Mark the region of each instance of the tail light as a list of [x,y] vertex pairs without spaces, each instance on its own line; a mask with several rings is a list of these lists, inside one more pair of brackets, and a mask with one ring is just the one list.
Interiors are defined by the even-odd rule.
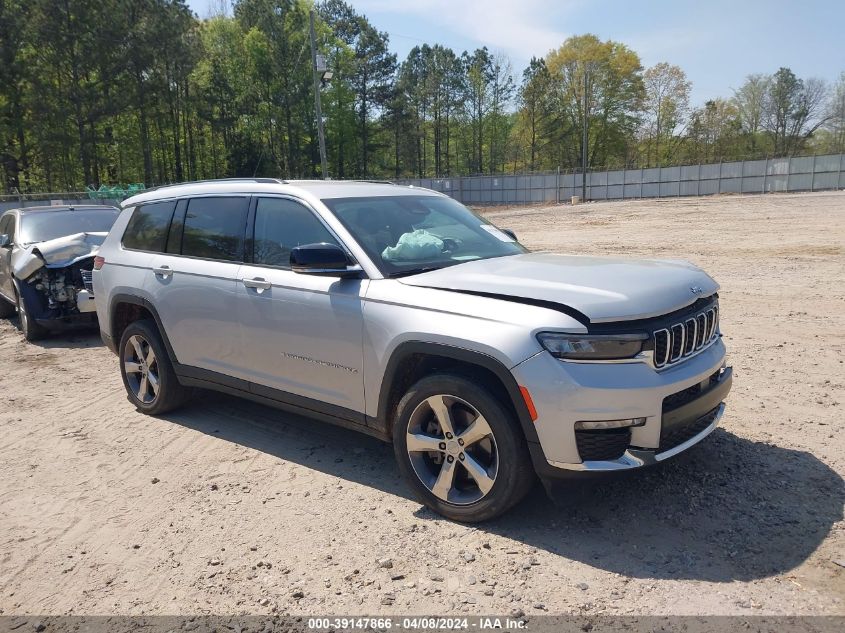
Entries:
[[96,270],[100,270],[103,266],[105,263],[105,258],[100,256],[95,256],[94,261],[93,269]]

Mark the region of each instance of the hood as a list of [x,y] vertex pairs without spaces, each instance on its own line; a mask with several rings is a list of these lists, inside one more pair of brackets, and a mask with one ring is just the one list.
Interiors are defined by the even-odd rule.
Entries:
[[526,254],[474,261],[399,279],[403,284],[513,299],[525,299],[529,302],[551,303],[576,311],[594,323],[649,318],[678,310],[716,292],[720,286],[700,269],[687,262],[675,260],[648,260],[602,257],[588,257],[538,253]]
[[16,251],[13,255],[12,267],[15,276],[19,279],[26,279],[42,267],[59,268],[69,266],[81,260],[95,255],[107,236],[106,232],[87,233],[83,232],[46,241],[31,244]]

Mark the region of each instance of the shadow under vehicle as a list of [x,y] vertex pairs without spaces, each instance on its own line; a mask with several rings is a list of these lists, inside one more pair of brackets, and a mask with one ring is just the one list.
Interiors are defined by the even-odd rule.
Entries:
[[[694,580],[719,583],[748,582],[790,572],[811,557],[843,517],[845,482],[834,469],[809,452],[749,439],[718,428],[710,440],[656,468],[633,471],[627,477],[572,481],[567,501],[551,506],[540,486],[536,486],[514,511],[473,527],[481,532],[497,535],[591,567],[635,578],[662,580]],[[373,438],[329,424],[215,392],[204,392],[191,405],[161,417],[175,424],[402,499],[414,499],[402,482],[390,446]],[[413,513],[422,522],[440,522],[446,520],[423,505]],[[328,507],[320,509],[329,521],[333,510]]]

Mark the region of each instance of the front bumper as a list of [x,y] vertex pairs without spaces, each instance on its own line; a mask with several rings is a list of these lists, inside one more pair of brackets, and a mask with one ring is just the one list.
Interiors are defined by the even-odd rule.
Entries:
[[625,470],[650,465],[655,465],[680,453],[695,445],[711,433],[717,427],[726,407],[722,402],[712,415],[712,421],[700,432],[688,440],[662,453],[657,453],[652,450],[629,448],[622,457],[615,460],[609,460],[585,461],[579,464],[558,464],[550,461],[551,466],[577,471],[606,472]]
[[[540,353],[512,369],[518,384],[525,386],[531,394],[538,416],[535,423],[539,444],[531,446],[535,468],[542,479],[566,478],[579,473],[628,470],[659,463],[684,451],[702,440],[716,428],[724,411],[723,402],[732,385],[731,368],[724,369],[725,347],[719,340],[700,354],[663,371],[656,371],[645,363],[578,364],[562,362],[545,353]],[[574,425],[580,421],[621,420],[644,417],[645,424],[631,429],[623,448],[611,458],[582,459]],[[691,389],[700,390],[678,406],[669,406],[676,394]]]

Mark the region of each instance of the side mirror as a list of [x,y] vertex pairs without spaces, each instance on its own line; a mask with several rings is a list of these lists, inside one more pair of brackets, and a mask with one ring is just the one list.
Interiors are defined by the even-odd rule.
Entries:
[[0,235],[0,248],[5,248],[11,246],[11,239],[9,235],[7,234],[4,234]]
[[514,241],[518,241],[518,239],[514,231],[510,229],[500,229],[501,231],[511,237]]
[[357,265],[351,265],[345,251],[336,245],[325,243],[318,243],[294,247],[291,252],[290,259],[291,268],[295,273],[327,276],[350,277],[358,276],[362,269]]

